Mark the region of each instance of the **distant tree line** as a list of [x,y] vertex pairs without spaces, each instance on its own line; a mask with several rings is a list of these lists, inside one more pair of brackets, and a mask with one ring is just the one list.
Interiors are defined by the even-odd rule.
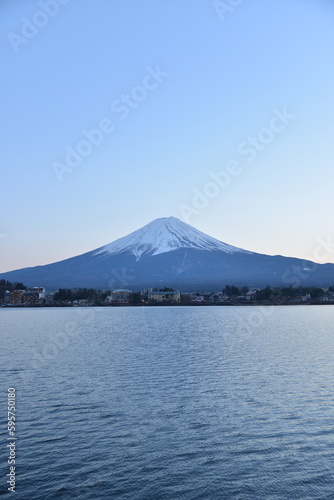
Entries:
[[0,282],[0,300],[1,304],[4,300],[6,290],[7,291],[12,292],[16,290],[27,290],[26,286],[22,283],[18,282],[13,283],[7,280],[1,279]]
[[[293,302],[299,300],[302,296],[306,300],[317,301],[323,299],[326,295],[333,298],[334,290],[334,286],[330,286],[326,289],[312,286],[288,287],[279,287],[271,288],[269,285],[262,289],[252,290],[251,300],[262,302],[260,301],[275,303]],[[84,288],[70,289],[61,288],[54,294],[53,299],[55,303],[72,303],[76,301],[86,301],[91,304],[101,304],[105,302],[107,297],[111,294],[110,290],[104,291]],[[206,291],[203,295],[205,301],[215,302],[220,300],[220,294],[223,294],[229,298],[231,302],[242,302],[250,290],[248,286],[238,287],[234,285],[226,285],[221,292],[210,293]],[[22,282],[12,282],[2,279],[0,281],[0,299],[3,299],[6,291],[12,292],[16,290],[27,290],[27,288]],[[134,292],[129,295],[129,303],[135,304],[142,302],[143,298],[140,292]],[[189,294],[181,294],[181,302],[186,303],[191,301]],[[154,290],[169,292],[175,291],[171,288],[163,287],[165,288],[154,288]],[[201,295],[198,291],[192,295]]]
[[[274,301],[280,299],[292,300],[302,296],[310,295],[310,299],[314,300],[324,297],[326,293],[323,288],[317,287],[279,287],[271,288],[269,285],[263,289],[256,290],[254,294],[254,299],[259,301],[268,300]],[[245,296],[249,292],[249,288],[247,286],[239,288],[235,286],[227,285],[223,290],[224,294],[231,298],[235,298]],[[327,292],[334,292],[334,286],[330,286]]]
[[109,294],[110,296],[111,291],[104,291],[92,289],[83,288],[75,289],[60,289],[54,294],[53,301],[67,302],[71,302],[75,301],[86,300],[89,302],[97,302],[104,301]]
[[15,282],[13,283],[7,280],[1,279],[0,282],[0,291],[9,291],[22,290],[26,290],[27,288],[23,283],[19,282]]
[[245,295],[249,292],[249,287],[245,286],[241,287],[241,288],[234,286],[227,285],[223,290],[223,293],[228,296],[231,297],[235,297]]
[[[53,298],[54,302],[64,302],[85,301],[92,304],[99,304],[105,302],[106,298],[112,293],[110,290],[103,291],[99,290],[83,288],[76,289],[60,289],[54,294]],[[134,292],[129,295],[129,303],[137,303],[141,302],[142,298],[141,294],[137,292]]]

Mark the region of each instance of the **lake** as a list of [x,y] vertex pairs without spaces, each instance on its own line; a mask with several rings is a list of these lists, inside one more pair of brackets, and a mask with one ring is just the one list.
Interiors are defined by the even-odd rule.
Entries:
[[240,307],[156,307],[0,309],[1,360],[1,434],[2,438],[1,495],[7,491],[7,389],[16,388],[17,421],[16,466],[16,499],[43,500],[63,499],[180,500],[200,499],[223,500],[334,499],[334,306],[324,306]]

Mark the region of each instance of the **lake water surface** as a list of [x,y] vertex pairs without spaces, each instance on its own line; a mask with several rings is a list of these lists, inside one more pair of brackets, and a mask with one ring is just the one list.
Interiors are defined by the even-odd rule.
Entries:
[[334,499],[334,307],[330,306],[266,307],[157,307],[0,309],[1,363],[1,479],[0,494],[6,494],[7,455],[6,400],[8,387],[17,388],[17,478],[15,499],[44,500],[62,499],[187,500],[193,499],[226,500]]

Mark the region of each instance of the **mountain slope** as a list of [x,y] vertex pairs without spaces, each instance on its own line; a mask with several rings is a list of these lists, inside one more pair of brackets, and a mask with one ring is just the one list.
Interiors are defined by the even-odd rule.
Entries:
[[279,256],[271,256],[254,253],[226,244],[201,232],[177,219],[171,217],[156,220],[136,231],[107,245],[78,256],[48,265],[22,269],[0,274],[0,279],[7,279],[13,282],[20,281],[29,286],[43,286],[49,289],[87,287],[103,289],[124,288],[136,289],[160,286],[169,286],[185,290],[204,290],[221,289],[227,284],[255,286],[293,286],[304,285],[325,286],[334,285],[334,264],[324,264],[320,265],[298,259]]
[[174,251],[181,248],[190,248],[200,250],[215,250],[227,253],[245,252],[246,251],[229,245],[211,237],[174,217],[157,219],[128,235],[113,242],[96,252],[96,255],[103,253],[107,253],[113,255],[121,253],[125,251],[132,253],[138,261],[143,254],[156,255],[163,253]]

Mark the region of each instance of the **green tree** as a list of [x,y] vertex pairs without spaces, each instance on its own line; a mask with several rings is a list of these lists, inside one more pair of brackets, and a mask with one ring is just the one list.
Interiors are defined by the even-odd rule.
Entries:
[[69,289],[59,289],[59,291],[54,294],[54,300],[57,301],[72,301],[73,299],[73,295],[71,290]]
[[130,294],[129,299],[130,303],[141,303],[142,297],[140,293],[139,293],[134,292]]
[[256,293],[256,299],[259,300],[269,300],[271,296],[272,292],[270,286],[268,286],[264,289],[258,290]]
[[14,290],[26,290],[26,286],[22,283],[20,282],[18,282],[14,284]]
[[325,294],[325,293],[322,288],[312,288],[310,292],[311,298],[314,299],[318,299],[324,296]]
[[234,286],[227,285],[223,290],[223,293],[230,297],[235,297],[241,295],[240,289],[238,287]]

